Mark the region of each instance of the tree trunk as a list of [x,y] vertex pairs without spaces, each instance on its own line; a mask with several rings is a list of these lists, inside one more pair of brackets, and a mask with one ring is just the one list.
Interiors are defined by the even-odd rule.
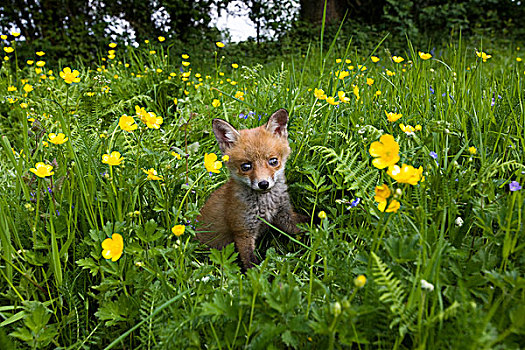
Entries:
[[[306,22],[316,25],[322,24],[325,0],[300,0],[300,19]],[[326,23],[338,23],[344,17],[347,6],[347,0],[326,0]]]

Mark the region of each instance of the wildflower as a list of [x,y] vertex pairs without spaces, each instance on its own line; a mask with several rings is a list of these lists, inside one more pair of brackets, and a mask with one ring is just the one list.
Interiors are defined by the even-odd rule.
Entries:
[[431,85],[429,88],[429,89],[432,95],[433,93],[434,95],[435,91],[432,87]]
[[348,103],[350,100],[351,99],[345,96],[345,92],[343,91],[338,91],[338,96],[340,101],[344,103]]
[[434,159],[437,160],[438,156],[436,152],[432,151],[428,154]]
[[67,67],[65,67],[59,74],[64,80],[66,84],[76,83],[80,82],[79,74],[80,74],[78,70],[71,71],[71,68]]
[[318,218],[322,220],[326,219],[327,217],[327,213],[326,215],[325,211],[320,211],[318,214]]
[[37,61],[36,63],[37,67],[44,67],[46,63],[45,61]]
[[375,94],[376,97],[377,95],[377,97],[381,95],[381,90],[377,90]]
[[31,92],[32,90],[33,92],[33,86],[29,84],[25,84],[23,87],[23,90],[27,93]]
[[394,76],[396,73],[387,69],[386,68],[386,72],[388,76]]
[[243,100],[244,102],[244,92],[240,91],[237,91],[234,96],[237,99]]
[[186,67],[190,65],[190,62],[186,61],[182,61],[182,65]]
[[157,175],[157,171],[153,168],[147,169],[149,170],[142,169],[143,172],[148,175],[147,178],[149,180],[163,180],[163,177]]
[[138,127],[133,118],[133,117],[125,115],[122,115],[119,120],[119,122],[118,124],[121,129],[126,131],[128,132],[132,132],[132,131],[137,129]]
[[174,235],[178,237],[182,235],[184,233],[185,229],[185,225],[174,225],[171,230]]
[[419,124],[418,123],[415,127],[415,131],[421,131],[422,130],[422,126]]
[[12,47],[5,47],[3,48],[6,53],[12,53],[14,50],[14,48]]
[[429,290],[427,291],[432,292],[434,290],[434,286],[430,283],[423,279],[421,279],[421,288],[424,290]]
[[151,55],[155,55],[156,54],[156,50],[150,50],[149,53]]
[[402,114],[401,113],[387,112],[385,110],[385,114],[389,122],[394,122],[401,118],[402,116]]
[[413,126],[409,125],[400,124],[400,129],[408,135],[413,135],[416,130],[415,129]]
[[26,61],[27,65],[31,65],[35,62],[32,60],[28,60]]
[[180,160],[181,159],[181,155],[179,153],[173,152],[170,154],[175,157],[175,158]]
[[387,208],[386,206],[387,202],[386,200],[378,204],[378,208],[381,212],[385,212],[385,210],[388,214],[390,212],[394,212],[394,213],[398,211],[400,207],[400,202],[394,199],[389,204]]
[[489,55],[482,51],[483,52],[480,52],[476,51],[476,55],[481,58],[482,58],[482,61],[485,62],[493,56]]
[[350,75],[351,74],[347,71],[342,71],[340,72],[336,72],[336,74],[337,78],[342,80],[346,77]]
[[165,37],[161,36],[159,36],[158,39],[159,42],[164,42],[165,41]]
[[355,208],[360,202],[360,198],[356,198],[352,201],[351,201],[349,206],[348,209]]
[[384,134],[386,135],[381,136],[380,140],[372,143],[369,149],[369,154],[376,158],[371,162],[376,168],[381,169],[391,166],[397,163],[400,159],[399,154],[399,144],[395,140],[393,136],[388,134]]
[[148,113],[144,115],[141,119],[147,126],[149,128],[155,129],[159,129],[161,124],[163,123],[163,119],[161,116],[157,116],[154,112],[148,112]]
[[371,60],[373,63],[377,63],[380,59],[376,56],[371,56]]
[[215,108],[220,106],[221,104],[219,100],[217,99],[213,99],[212,104],[213,108],[214,106]]
[[102,162],[111,166],[114,166],[119,165],[122,163],[123,159],[118,151],[114,151],[110,153],[112,154],[104,154],[102,157]]
[[226,45],[224,43],[220,42],[216,42],[216,46],[220,48],[222,48]]
[[120,234],[114,233],[111,238],[106,238],[101,245],[103,250],[101,255],[106,259],[110,259],[114,262],[118,260],[122,256],[123,250],[124,245],[123,238]]
[[367,78],[366,80],[366,84],[370,86],[372,86],[374,83],[374,79],[370,78]]
[[12,35],[15,37],[21,36],[19,35],[22,33],[18,32],[13,32],[15,31],[11,32],[11,36]]
[[50,133],[48,136],[49,142],[58,145],[62,144],[68,141],[68,137],[67,136],[66,138],[64,133],[54,134],[56,133]]
[[356,287],[361,288],[365,285],[367,280],[365,276],[361,274],[362,275],[358,275],[354,280],[354,284]]
[[522,58],[518,57],[516,59],[517,62],[521,62],[522,60]]
[[238,64],[237,63],[233,63],[231,66],[233,67],[231,68],[237,69],[238,68]]
[[230,157],[228,156],[230,155],[223,155],[221,159],[223,160],[221,161],[228,162]]
[[405,60],[404,59],[404,58],[400,56],[393,56],[392,59],[395,63],[400,63]]
[[1,36],[0,34],[0,38],[3,40],[7,40],[8,36],[7,38],[7,35],[3,34]]
[[426,60],[430,59],[433,56],[429,53],[424,53],[420,51],[418,53],[421,59]]
[[423,169],[421,166],[417,169],[411,166],[404,164],[400,167],[395,165],[389,167],[387,173],[395,180],[400,183],[407,183],[413,185],[417,185],[418,182],[424,180],[424,177],[422,175]]
[[375,190],[375,194],[374,199],[375,201],[380,203],[385,201],[390,197],[391,193],[391,192],[387,185],[386,184],[382,184],[384,185],[376,186]]
[[211,173],[219,173],[219,171],[222,167],[222,162],[217,160],[217,155],[213,153],[208,154],[207,152],[204,157],[204,162],[206,170]]
[[317,99],[322,100],[326,99],[327,97],[324,91],[325,90],[315,88],[314,91],[314,95]]
[[367,67],[362,65],[358,65],[358,70],[362,71],[366,71],[367,69]]
[[456,226],[460,227],[462,226],[464,222],[462,218],[461,217],[457,217],[455,220],[455,222]]
[[52,173],[53,166],[49,165],[46,164],[42,162],[39,162],[35,164],[35,168],[30,168],[29,171],[33,173],[37,176],[42,178],[53,175],[54,173],[53,171]]
[[17,88],[16,87],[11,85],[12,86],[8,86],[7,90],[8,92],[12,92],[17,91]]
[[509,183],[509,190],[512,192],[514,192],[522,189],[522,187],[519,183],[518,181],[513,181]]
[[356,97],[357,101],[358,100],[360,99],[359,88],[357,85],[354,85],[353,88],[353,93]]
[[109,43],[108,46],[113,49],[114,48],[118,45],[117,44],[112,42],[113,43]]
[[472,146],[468,148],[469,152],[469,153],[473,155],[477,153],[477,151],[476,147]]
[[28,106],[28,104],[26,103],[21,103],[20,106],[21,108],[26,109]]
[[329,97],[327,97],[326,100],[328,103],[335,106],[339,104],[339,102],[334,100],[336,99],[335,98],[331,96]]
[[351,60],[350,59],[346,59],[345,62],[346,64],[350,64],[351,62]]

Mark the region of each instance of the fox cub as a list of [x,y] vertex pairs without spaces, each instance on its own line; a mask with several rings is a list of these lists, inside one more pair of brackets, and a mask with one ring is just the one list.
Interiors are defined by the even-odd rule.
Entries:
[[214,119],[212,124],[214,133],[223,154],[229,156],[229,160],[226,164],[230,171],[231,177],[228,182],[215,191],[206,202],[197,219],[200,225],[197,231],[197,239],[213,248],[220,249],[234,241],[244,268],[247,269],[258,263],[254,253],[256,240],[269,228],[261,219],[288,233],[298,233],[297,223],[306,221],[306,217],[295,213],[290,201],[285,180],[285,164],[290,152],[287,129],[288,113],[285,109],[280,109],[273,114],[265,125],[251,129],[237,130],[229,123],[221,119]]

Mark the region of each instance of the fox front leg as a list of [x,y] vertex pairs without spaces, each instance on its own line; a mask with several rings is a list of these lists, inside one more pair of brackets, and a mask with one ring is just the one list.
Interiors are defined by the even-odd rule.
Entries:
[[280,229],[285,232],[292,234],[297,234],[302,231],[297,226],[298,223],[308,222],[309,218],[304,215],[296,213],[293,209],[289,208],[288,210],[280,210],[272,222]]
[[255,247],[255,237],[246,232],[240,232],[234,235],[234,240],[236,248],[239,253],[240,258],[243,265],[243,270],[245,271],[250,268],[259,263],[259,262],[254,253]]

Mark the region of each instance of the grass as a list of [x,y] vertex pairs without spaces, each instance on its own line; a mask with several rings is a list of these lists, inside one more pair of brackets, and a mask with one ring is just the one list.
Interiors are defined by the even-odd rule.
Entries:
[[[116,47],[115,58],[106,57],[88,67],[78,66],[80,82],[68,85],[58,74],[64,67],[45,67],[40,73],[11,53],[0,70],[2,150],[0,154],[0,221],[1,267],[0,348],[42,349],[123,348],[356,348],[360,349],[449,348],[524,348],[525,308],[523,190],[514,190],[524,180],[524,64],[515,59],[524,55],[515,47],[467,45],[460,40],[433,52],[433,58],[423,61],[409,42],[404,52],[391,52],[380,43],[373,53],[380,62],[371,62],[372,52],[362,52],[350,42],[343,48],[333,44],[324,52],[311,45],[305,52],[273,59],[271,64],[244,66],[242,60],[228,55],[229,46],[217,50],[212,65],[200,65],[191,52],[187,60],[166,43],[153,43],[136,49]],[[234,247],[208,251],[194,239],[194,220],[207,197],[228,178],[225,168],[210,176],[204,168],[204,153],[219,152],[211,130],[211,118],[222,117],[241,129],[262,125],[273,111],[285,107],[291,113],[289,129],[292,154],[286,166],[291,196],[297,211],[313,217],[301,235],[288,237],[275,232],[262,239],[257,250],[263,263],[241,275]],[[424,169],[413,184],[404,183],[373,166],[369,148],[384,135],[392,135],[399,146],[399,163]],[[116,261],[103,259],[101,243],[117,233],[124,238],[124,252]],[[401,206],[393,212],[381,212],[374,197],[382,183],[389,187],[388,205],[397,201]],[[159,129],[148,128],[137,115],[135,105],[164,118]],[[28,171],[39,161],[53,166],[54,175],[41,178]],[[316,88],[338,100],[340,90],[349,100],[333,105],[313,95]],[[138,128],[129,133],[117,125],[123,115],[133,116]],[[111,166],[102,162],[102,155],[120,151],[124,163]],[[59,146],[50,142],[49,133],[64,133],[68,140]],[[163,180],[148,180],[144,170],[153,168]],[[399,120],[389,123],[384,111],[403,114]],[[171,231],[175,225],[186,225],[183,234],[176,237]],[[484,62],[475,51],[486,51],[493,56]],[[410,125],[418,130],[404,133],[399,125]],[[392,55],[403,56],[403,63],[392,62]],[[327,217],[314,223],[321,210]],[[344,79],[337,78],[343,70],[349,73]]]

